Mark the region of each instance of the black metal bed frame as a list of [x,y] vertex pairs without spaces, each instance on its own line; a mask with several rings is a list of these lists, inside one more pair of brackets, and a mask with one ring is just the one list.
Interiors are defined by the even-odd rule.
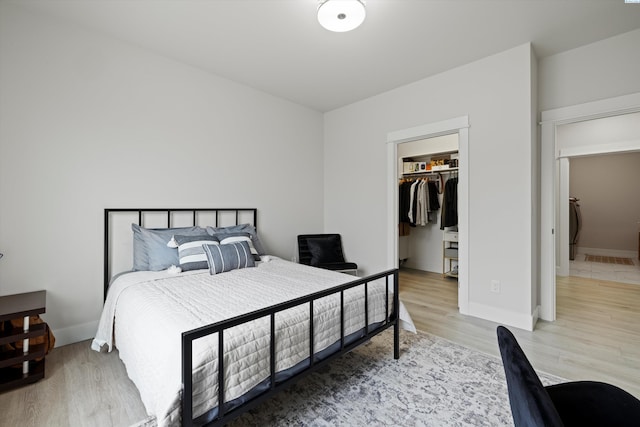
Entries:
[[[289,301],[186,332],[182,333],[182,373],[183,387],[182,410],[182,426],[195,426],[192,411],[192,345],[194,340],[213,334],[218,333],[218,355],[223,354],[224,331],[240,324],[265,317],[270,317],[270,371],[269,390],[253,398],[237,408],[225,412],[223,380],[225,376],[223,357],[218,357],[218,398],[217,415],[209,422],[201,425],[218,426],[227,423],[253,408],[266,399],[328,363],[333,359],[350,351],[390,327],[394,326],[394,358],[399,359],[399,326],[398,269],[393,269],[361,279]],[[305,369],[294,376],[279,383],[276,382],[275,359],[275,315],[279,312],[304,304],[309,304],[309,338],[310,343],[308,365]],[[313,317],[314,301],[338,293],[340,294],[340,315],[341,329],[339,350],[316,363],[314,351],[314,324]],[[365,321],[364,336],[348,344],[345,344],[344,313],[344,291],[358,286],[364,286],[365,303],[364,307]],[[385,320],[378,326],[371,330],[368,318],[368,282],[384,278],[386,287]],[[389,277],[393,277],[393,310],[389,311]]]
[[207,224],[218,227],[220,213],[231,212],[235,212],[235,225],[238,225],[240,214],[245,213],[252,214],[252,225],[257,229],[257,208],[149,208],[145,209],[137,208],[122,208],[120,209],[104,209],[104,299],[106,299],[111,277],[109,268],[110,248],[109,242],[110,230],[110,217],[111,213],[115,213],[134,212],[138,214],[138,219],[137,224],[143,227],[144,213],[152,213],[165,212],[167,215],[167,228],[171,228],[172,224],[172,214],[178,212],[192,212],[192,225],[197,225],[197,215],[200,213],[215,213],[215,224]]
[[[219,322],[182,332],[182,426],[201,425],[220,427],[255,407],[268,398],[327,364],[332,360],[352,350],[390,327],[394,326],[394,359],[399,359],[399,302],[398,269],[392,269],[341,285]],[[224,331],[241,324],[269,316],[270,326],[270,375],[267,390],[236,407],[227,411],[225,407],[224,370],[224,357],[218,357],[218,405],[197,419],[206,421],[199,422],[193,419],[193,397],[192,358],[193,340],[218,333],[218,355],[224,354]],[[275,333],[275,317],[277,313],[304,304],[309,304],[309,357],[306,361],[308,365],[293,376],[278,382],[276,378]],[[340,332],[339,349],[317,361],[317,355],[314,351],[314,302],[327,296],[340,294]],[[167,212],[167,227],[171,227],[171,216],[173,212],[186,212],[193,211],[193,225],[196,225],[197,212],[215,212],[215,226],[218,226],[218,212],[235,212],[237,225],[240,212],[253,212],[253,225],[257,228],[257,210],[252,208],[246,209],[241,208],[167,209],[152,208],[154,209],[105,209],[105,252],[104,259],[105,299],[109,284],[109,215],[113,212],[138,212],[138,224],[142,226],[143,214],[147,212]],[[362,329],[362,336],[349,343],[345,343],[344,310],[344,291],[359,286],[364,286],[364,307],[365,325]],[[369,310],[368,291],[370,282],[381,279],[385,280],[385,319],[374,326],[369,325]],[[389,278],[393,279],[393,298],[392,309],[389,308]]]

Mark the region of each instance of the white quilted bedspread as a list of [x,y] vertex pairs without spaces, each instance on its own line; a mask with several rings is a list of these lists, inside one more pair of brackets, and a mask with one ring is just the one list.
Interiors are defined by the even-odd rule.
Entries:
[[[236,270],[211,276],[206,269],[169,276],[166,272],[137,272],[122,275],[111,285],[92,349],[110,351],[115,345],[132,381],[136,384],[148,413],[156,417],[159,426],[180,424],[181,359],[181,336],[182,332],[286,301],[354,280],[353,276],[305,266],[279,259],[273,259],[268,262],[261,262],[254,268]],[[237,398],[269,376],[269,323],[266,317],[225,331],[225,400]],[[289,368],[308,357],[309,304],[276,314],[276,367],[278,371]],[[198,416],[217,405],[217,343],[217,334],[194,341],[193,362],[194,415]],[[315,351],[319,351],[340,339],[340,296],[331,296],[314,303]],[[345,335],[364,327],[364,287],[358,287],[345,292]],[[385,317],[384,280],[369,284],[369,323],[380,322]],[[406,310],[401,306],[402,317],[410,323]],[[389,293],[391,310],[392,287]]]

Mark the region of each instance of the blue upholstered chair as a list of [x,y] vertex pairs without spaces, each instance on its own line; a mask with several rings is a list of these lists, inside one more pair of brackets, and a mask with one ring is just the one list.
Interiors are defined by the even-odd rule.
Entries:
[[307,234],[307,235],[297,235],[298,249],[298,258],[300,263],[330,270],[357,274],[357,264],[352,262],[346,262],[343,253],[341,238],[340,234]]
[[568,382],[545,387],[540,380],[512,333],[500,325],[497,329],[498,342],[505,372],[511,409],[515,427],[553,427],[560,426],[601,427],[640,426],[640,400],[618,387],[605,383],[589,381]]

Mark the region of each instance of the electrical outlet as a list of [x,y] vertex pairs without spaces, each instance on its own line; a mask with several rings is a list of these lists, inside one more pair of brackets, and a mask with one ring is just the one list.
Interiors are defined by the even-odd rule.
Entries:
[[500,281],[496,280],[491,280],[491,292],[496,293],[500,293]]

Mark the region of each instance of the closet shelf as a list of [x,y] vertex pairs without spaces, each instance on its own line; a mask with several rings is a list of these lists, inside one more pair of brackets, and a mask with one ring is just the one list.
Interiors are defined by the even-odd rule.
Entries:
[[455,168],[451,168],[439,170],[424,171],[412,172],[407,172],[402,174],[403,177],[413,177],[423,175],[431,176],[433,175],[447,173],[458,172],[459,168],[457,167]]

